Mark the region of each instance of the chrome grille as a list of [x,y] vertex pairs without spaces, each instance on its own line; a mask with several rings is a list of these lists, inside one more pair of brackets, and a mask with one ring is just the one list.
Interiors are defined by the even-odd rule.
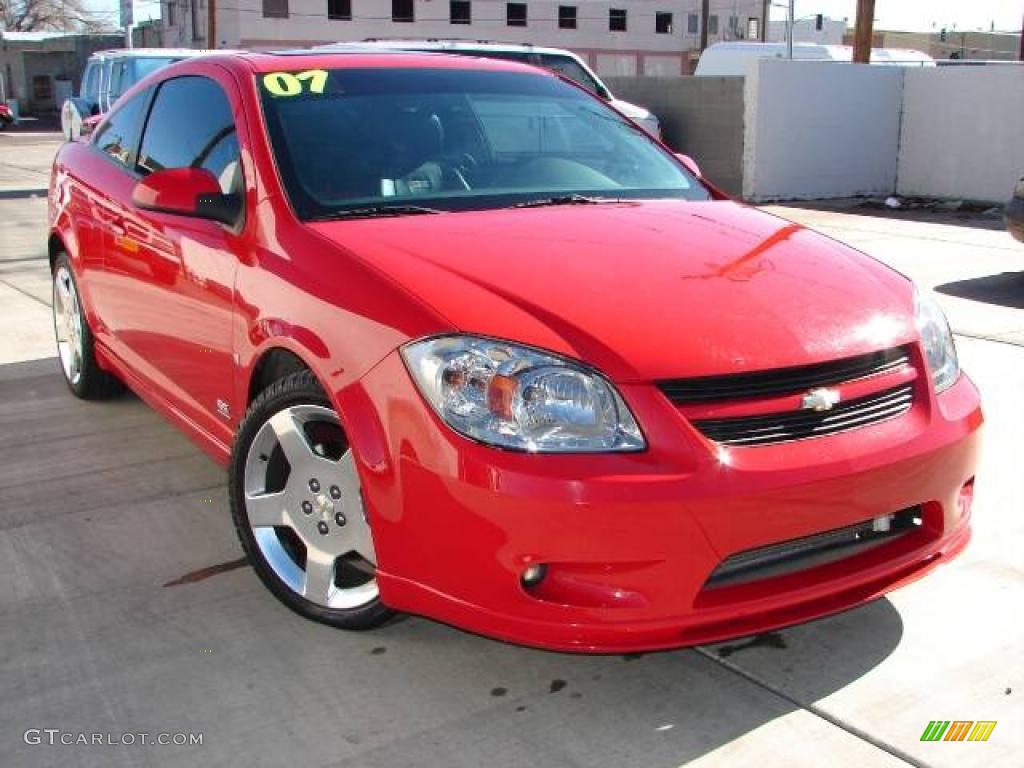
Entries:
[[826,411],[799,410],[732,418],[696,420],[692,424],[709,439],[726,445],[743,446],[755,446],[828,435],[876,423],[902,415],[911,408],[913,397],[913,386],[908,384],[839,404]]
[[658,382],[659,389],[676,405],[714,402],[732,399],[763,398],[796,393],[818,387],[827,387],[894,371],[909,363],[909,347],[902,346],[854,357],[811,365],[770,370],[662,381]]

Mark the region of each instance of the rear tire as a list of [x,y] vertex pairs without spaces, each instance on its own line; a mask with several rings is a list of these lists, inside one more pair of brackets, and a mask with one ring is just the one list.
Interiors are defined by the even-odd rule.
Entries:
[[381,602],[376,581],[376,560],[372,532],[365,513],[355,459],[338,416],[312,372],[303,369],[279,379],[258,395],[241,423],[232,452],[228,485],[235,528],[247,557],[264,585],[287,607],[306,618],[340,628],[356,630],[375,628],[390,619],[395,613]]
[[65,253],[60,253],[55,261],[53,269],[53,299],[52,306],[59,367],[70,390],[76,397],[87,400],[108,398],[121,393],[125,386],[112,374],[100,368],[95,358],[95,340],[87,321],[70,261]]

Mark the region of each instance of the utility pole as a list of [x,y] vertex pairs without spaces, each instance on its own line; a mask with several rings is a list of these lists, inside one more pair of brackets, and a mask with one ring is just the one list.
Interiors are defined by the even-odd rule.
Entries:
[[209,49],[217,49],[216,26],[216,0],[207,0],[208,13],[207,28],[207,43]]
[[1022,25],[1020,41],[1019,57],[1019,61],[1024,62],[1024,22],[1022,22]]
[[875,0],[857,0],[856,19],[855,25],[853,62],[858,63],[869,64],[872,46]]
[[789,0],[787,20],[787,59],[792,60],[793,58],[793,40],[794,30],[795,8],[795,0]]
[[707,48],[708,42],[710,4],[710,0],[702,0],[700,39],[700,49],[702,53]]
[[761,26],[759,31],[760,33],[760,42],[767,42],[767,34],[770,16],[770,8],[771,0],[763,0]]

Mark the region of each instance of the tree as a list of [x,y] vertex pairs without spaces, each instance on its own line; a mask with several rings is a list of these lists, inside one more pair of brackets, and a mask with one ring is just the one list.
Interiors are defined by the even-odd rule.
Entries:
[[102,16],[90,10],[87,6],[85,0],[0,0],[0,28],[6,31],[44,31],[97,32],[109,29],[109,25]]

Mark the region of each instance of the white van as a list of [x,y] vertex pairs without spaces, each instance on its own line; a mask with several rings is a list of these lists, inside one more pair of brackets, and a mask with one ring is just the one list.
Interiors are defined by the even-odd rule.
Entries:
[[[725,42],[709,46],[701,55],[695,71],[696,76],[745,76],[750,61],[762,58],[787,58],[787,45],[782,43]],[[872,65],[909,66],[936,66],[933,58],[919,51],[907,49],[872,48],[871,61]],[[850,46],[795,43],[793,47],[793,59],[826,61],[849,62],[853,61],[853,50]]]

